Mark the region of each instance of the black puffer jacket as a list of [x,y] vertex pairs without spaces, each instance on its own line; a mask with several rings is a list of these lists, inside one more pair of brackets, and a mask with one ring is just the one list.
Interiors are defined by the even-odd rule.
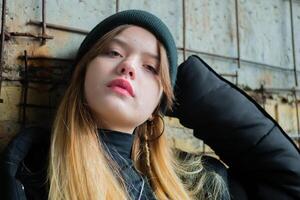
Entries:
[[[49,187],[46,177],[47,177],[47,165],[50,141],[50,137],[49,129],[47,129],[35,126],[23,129],[12,141],[8,146],[3,154],[0,173],[0,200],[44,200],[48,199]],[[140,196],[140,200],[155,200],[155,196],[149,184],[147,177],[138,172],[134,167],[131,157],[131,151],[135,135],[116,131],[98,129],[98,133],[104,148],[120,168],[121,170],[121,174],[125,181],[128,193],[131,198],[136,199]]]
[[[299,151],[290,139],[273,119],[253,100],[245,93],[213,71],[206,63],[196,56],[192,56],[179,66],[175,90],[177,102],[173,112],[167,114],[177,117],[184,126],[194,129],[194,135],[212,147],[219,156],[229,167],[225,174],[220,164],[213,161],[209,168],[218,170],[228,184],[232,199],[252,199],[256,200],[263,199],[281,200],[290,199],[300,199],[300,158]],[[25,193],[19,180],[27,180],[26,185],[31,185],[27,190],[37,194],[47,194],[45,183],[46,156],[40,155],[47,155],[49,140],[49,129],[27,129],[14,140],[10,144],[2,155],[2,160],[0,164],[0,199],[25,199]],[[23,163],[33,164],[27,167],[40,172],[35,174],[39,183],[25,177],[29,177]],[[35,199],[48,199],[40,196]]]
[[174,111],[171,115],[179,118],[180,122],[186,127],[194,129],[194,136],[201,139],[212,148],[229,167],[228,172],[229,188],[233,199],[246,199],[261,200],[270,199],[275,200],[300,199],[300,159],[299,150],[292,141],[273,118],[250,97],[243,91],[219,75],[200,58],[196,56],[191,56],[184,63],[179,66],[175,90],[177,102]]

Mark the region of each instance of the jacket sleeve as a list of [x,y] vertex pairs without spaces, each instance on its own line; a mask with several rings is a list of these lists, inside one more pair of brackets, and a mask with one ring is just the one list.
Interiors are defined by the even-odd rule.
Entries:
[[[30,170],[35,170],[41,168],[41,164],[44,163],[45,156],[36,158],[34,163],[32,159],[36,155],[41,155],[42,148],[32,148],[37,146],[41,143],[45,146],[46,142],[40,142],[43,141],[48,141],[49,134],[47,129],[39,127],[29,127],[23,129],[13,138],[0,155],[0,199],[7,200],[26,200],[29,191],[27,189],[33,188],[31,186],[27,188],[26,186],[30,184],[33,185],[31,182],[37,181],[33,180],[30,180],[34,175],[28,176],[24,180],[23,163],[28,164]],[[36,198],[28,198],[31,199],[38,199]]]
[[249,199],[300,199],[300,159],[299,150],[274,119],[249,96],[243,91],[219,75],[200,58],[196,56],[190,56],[186,61],[179,66],[175,88],[175,92],[176,102],[172,112],[167,113],[171,116],[179,118],[181,124],[186,127],[194,129],[194,136],[201,139],[213,149],[216,153],[229,167],[228,171],[235,183],[238,182],[245,190]]

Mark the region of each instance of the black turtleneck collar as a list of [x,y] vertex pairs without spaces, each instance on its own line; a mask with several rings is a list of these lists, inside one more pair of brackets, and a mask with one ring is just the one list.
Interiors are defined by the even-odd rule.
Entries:
[[103,129],[98,129],[99,138],[103,144],[105,148],[113,160],[115,160],[119,167],[120,167],[121,171],[120,171],[124,179],[129,195],[133,199],[137,199],[138,195],[140,194],[141,188],[143,184],[143,178],[145,182],[144,189],[141,199],[155,199],[153,192],[146,177],[138,172],[134,166],[133,161],[131,158],[131,150],[133,145],[134,137],[135,137],[134,133],[132,134],[122,132]]
[[112,153],[111,150],[114,149],[124,158],[127,160],[131,160],[131,152],[133,144],[134,138],[134,134],[125,133],[123,132],[110,130],[102,129],[98,129],[99,136],[102,141],[108,148],[111,153]]

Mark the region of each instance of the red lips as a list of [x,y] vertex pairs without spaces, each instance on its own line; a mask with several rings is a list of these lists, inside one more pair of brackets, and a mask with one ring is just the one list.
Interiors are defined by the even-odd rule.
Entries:
[[134,97],[134,92],[131,85],[127,80],[123,79],[122,79],[118,78],[120,79],[115,79],[108,83],[110,84],[106,85],[109,87],[117,87],[121,88],[125,90],[133,97]]

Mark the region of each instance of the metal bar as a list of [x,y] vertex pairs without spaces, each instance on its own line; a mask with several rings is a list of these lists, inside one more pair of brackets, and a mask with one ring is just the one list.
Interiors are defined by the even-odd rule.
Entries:
[[30,37],[38,39],[55,39],[53,38],[55,37],[46,35],[34,34],[26,32],[8,32],[10,33],[6,33],[7,38],[10,39],[11,36],[20,37]]
[[[46,0],[42,0],[42,34],[43,36],[47,35],[46,32]],[[43,46],[46,42],[45,38],[43,38],[42,40],[42,44]]]
[[238,71],[236,69],[236,85],[238,85]]
[[275,119],[278,123],[279,119],[279,115],[278,108],[278,104],[276,103],[274,107],[275,112],[274,110],[275,114]]
[[116,13],[119,12],[119,0],[116,0]]
[[[2,0],[2,9],[1,26],[1,39],[0,56],[0,97],[1,95],[2,83],[2,79],[3,63],[3,59],[4,43],[5,36],[4,33],[4,29],[6,21],[6,0]],[[0,98],[0,103],[3,103],[3,99]]]
[[[27,52],[28,51],[24,50],[24,58],[25,74],[24,74],[25,76],[23,84],[24,89],[23,96],[23,104],[26,105],[27,103],[28,84],[28,67]],[[23,110],[22,117],[22,126],[25,127],[26,125],[26,106],[23,106],[22,109]]]
[[[63,85],[67,84],[67,81],[57,81],[41,80],[28,80],[29,83],[33,83],[40,84],[49,85],[54,84],[59,85]],[[13,79],[5,78],[2,80],[9,82],[22,82],[25,80],[23,79]]]
[[[261,66],[266,67],[277,70],[286,71],[290,71],[294,72],[294,69],[290,69],[279,66],[263,63],[253,61],[245,60],[247,59],[243,59],[239,58],[240,62],[252,64]],[[238,61],[238,58],[234,57],[227,56],[216,54],[204,52],[196,50],[186,48],[185,50],[188,52],[199,54],[200,54],[216,58],[224,59],[229,60]],[[183,48],[181,47],[176,48],[179,50],[183,50]],[[296,71],[299,72],[300,74],[300,71]]]
[[265,88],[264,86],[264,91],[271,92],[276,92],[274,91],[283,92],[291,92],[292,94],[293,91],[298,92],[300,92],[300,90],[299,89],[291,88]]
[[[30,60],[47,60],[58,61],[67,62],[71,62],[75,61],[73,59],[65,58],[52,57],[44,56],[27,56],[27,59]],[[24,56],[20,56],[17,58],[21,59],[25,59],[25,57]]]
[[265,101],[264,90],[264,86],[265,85],[261,84],[261,88],[260,89],[262,97],[262,102],[264,110],[265,108]]
[[290,12],[291,28],[291,33],[292,45],[293,61],[294,72],[295,78],[295,83],[297,87],[298,85],[297,72],[296,63],[297,65],[296,58],[295,52],[296,54],[295,43],[294,29],[293,14],[293,0],[290,0]]
[[[237,60],[237,58],[226,56],[216,54],[204,52],[200,51],[187,48],[185,48],[185,50],[192,53],[201,54],[209,56],[214,57],[225,59],[232,60]],[[184,48],[180,47],[176,49],[184,51]]]
[[224,76],[233,77],[237,77],[237,75],[236,74],[232,74],[222,73],[220,75]]
[[290,71],[295,71],[292,69],[290,69],[279,66],[269,64],[253,61],[248,60],[244,59],[241,59],[241,62],[252,64],[256,65],[263,66],[273,69],[277,70]]
[[30,65],[27,67],[32,68],[33,68],[37,70],[48,70],[48,71],[53,69],[57,69],[62,70],[66,68],[68,66],[59,65],[61,66],[56,66],[50,65],[44,66],[40,65],[38,66],[32,65],[32,66]]
[[54,84],[57,85],[66,85],[67,83],[67,81],[54,81],[40,80],[29,80],[30,83],[34,83],[48,85]]
[[19,104],[19,106],[31,108],[35,108],[50,109],[54,109],[54,107],[43,105],[30,104],[26,104],[22,103],[24,104]]
[[[72,27],[71,27],[60,25],[55,24],[51,23],[45,23],[47,28],[49,28],[63,31],[75,33],[86,35],[90,32],[87,30],[80,29]],[[27,24],[31,25],[42,26],[42,22],[34,20],[30,20]]]
[[235,78],[235,85],[238,85],[238,77],[237,70],[235,74],[234,74],[220,73],[221,76],[226,77],[231,77]]
[[238,6],[239,8],[238,0],[235,0],[235,9],[236,25],[236,30],[237,46],[237,61],[238,67],[239,69],[241,65],[240,60],[240,42],[239,33],[240,35],[239,30],[239,10]]
[[183,22],[183,27],[182,31],[183,37],[183,49],[182,47],[183,53],[183,59],[185,62],[186,58],[186,21],[185,6],[185,0],[182,0],[182,6]]

